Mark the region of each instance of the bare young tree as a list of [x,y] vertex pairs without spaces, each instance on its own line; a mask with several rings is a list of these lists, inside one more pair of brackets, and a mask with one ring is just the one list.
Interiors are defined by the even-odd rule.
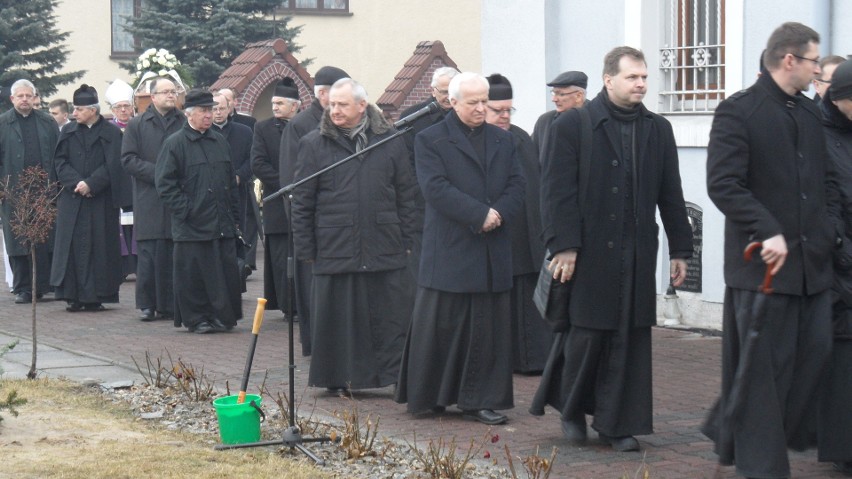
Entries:
[[12,216],[3,220],[9,222],[12,232],[25,246],[30,252],[32,267],[32,304],[31,308],[32,328],[32,357],[30,370],[26,376],[30,379],[36,378],[37,341],[37,320],[36,309],[38,292],[37,285],[36,246],[47,242],[57,217],[56,199],[58,195],[57,183],[50,181],[48,173],[40,166],[26,167],[16,178],[14,182],[9,176],[0,183],[0,200],[11,202],[12,208]]

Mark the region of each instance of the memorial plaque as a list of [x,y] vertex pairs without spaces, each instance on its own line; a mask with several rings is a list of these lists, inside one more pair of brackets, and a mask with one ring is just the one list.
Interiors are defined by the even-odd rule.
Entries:
[[702,255],[703,233],[703,211],[697,206],[687,202],[687,212],[693,235],[693,257],[687,260],[687,275],[683,284],[676,289],[683,291],[699,293],[702,291]]

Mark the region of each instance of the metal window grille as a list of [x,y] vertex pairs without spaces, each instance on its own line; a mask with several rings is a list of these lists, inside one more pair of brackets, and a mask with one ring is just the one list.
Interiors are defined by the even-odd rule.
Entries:
[[712,112],[724,96],[725,51],[724,38],[724,0],[669,0],[669,8],[666,13],[667,21],[666,39],[660,53],[660,68],[663,74],[663,85],[660,92],[661,110],[670,113],[693,113]]

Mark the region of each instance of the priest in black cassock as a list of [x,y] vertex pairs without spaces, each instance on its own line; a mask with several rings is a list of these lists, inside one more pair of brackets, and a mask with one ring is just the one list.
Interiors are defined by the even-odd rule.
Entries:
[[[406,266],[411,247],[414,224],[413,206],[415,184],[403,138],[395,138],[302,185],[294,191],[292,206],[295,251],[298,258],[313,264],[312,307],[312,355],[308,385],[338,393],[346,390],[384,387],[395,383],[413,302],[414,285]],[[297,181],[392,135],[395,131],[376,107],[368,104],[365,89],[352,79],[344,78],[334,83],[329,92],[329,102],[318,129],[305,136],[300,142],[296,174]]]
[[492,425],[506,422],[508,417],[494,411],[513,407],[510,299],[512,284],[512,263],[511,240],[507,226],[516,221],[523,204],[524,180],[510,133],[485,122],[489,85],[482,75],[467,72],[454,76],[448,88],[453,109],[443,121],[417,135],[415,145],[417,177],[426,203],[423,243],[416,300],[397,387],[396,401],[406,403],[409,412],[443,411],[446,406],[457,404],[465,418]]
[[63,128],[54,156],[55,171],[62,188],[57,201],[58,213],[50,284],[55,287],[55,297],[66,301],[68,312],[105,310],[103,303],[117,303],[120,284],[123,280],[118,227],[120,207],[130,206],[120,202],[131,185],[120,164],[122,136],[120,128],[101,117],[97,93],[94,87],[83,84],[73,95],[73,115],[76,120]]
[[[255,176],[262,181],[264,196],[271,195],[281,188],[279,177],[279,163],[280,141],[283,130],[290,120],[298,111],[301,103],[297,86],[292,78],[286,77],[276,85],[271,100],[273,117],[259,122],[255,126],[251,150],[251,169]],[[288,250],[289,226],[283,198],[277,198],[263,204],[264,255],[264,296],[267,300],[266,310],[278,309],[286,313],[288,299],[290,295],[286,284]],[[302,349],[303,355],[310,355],[310,344],[303,344]]]

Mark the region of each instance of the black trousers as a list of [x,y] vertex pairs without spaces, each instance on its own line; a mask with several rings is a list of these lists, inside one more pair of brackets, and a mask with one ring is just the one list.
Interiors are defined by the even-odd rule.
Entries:
[[136,304],[137,309],[153,309],[167,315],[173,314],[174,308],[173,267],[173,242],[169,239],[159,239],[155,240],[137,240]]
[[[31,256],[29,254],[17,256],[9,256],[9,262],[13,277],[13,294],[32,293],[32,265]],[[37,286],[37,294],[42,294],[50,291],[50,283],[52,255],[48,250],[46,245],[41,245],[36,248]]]

